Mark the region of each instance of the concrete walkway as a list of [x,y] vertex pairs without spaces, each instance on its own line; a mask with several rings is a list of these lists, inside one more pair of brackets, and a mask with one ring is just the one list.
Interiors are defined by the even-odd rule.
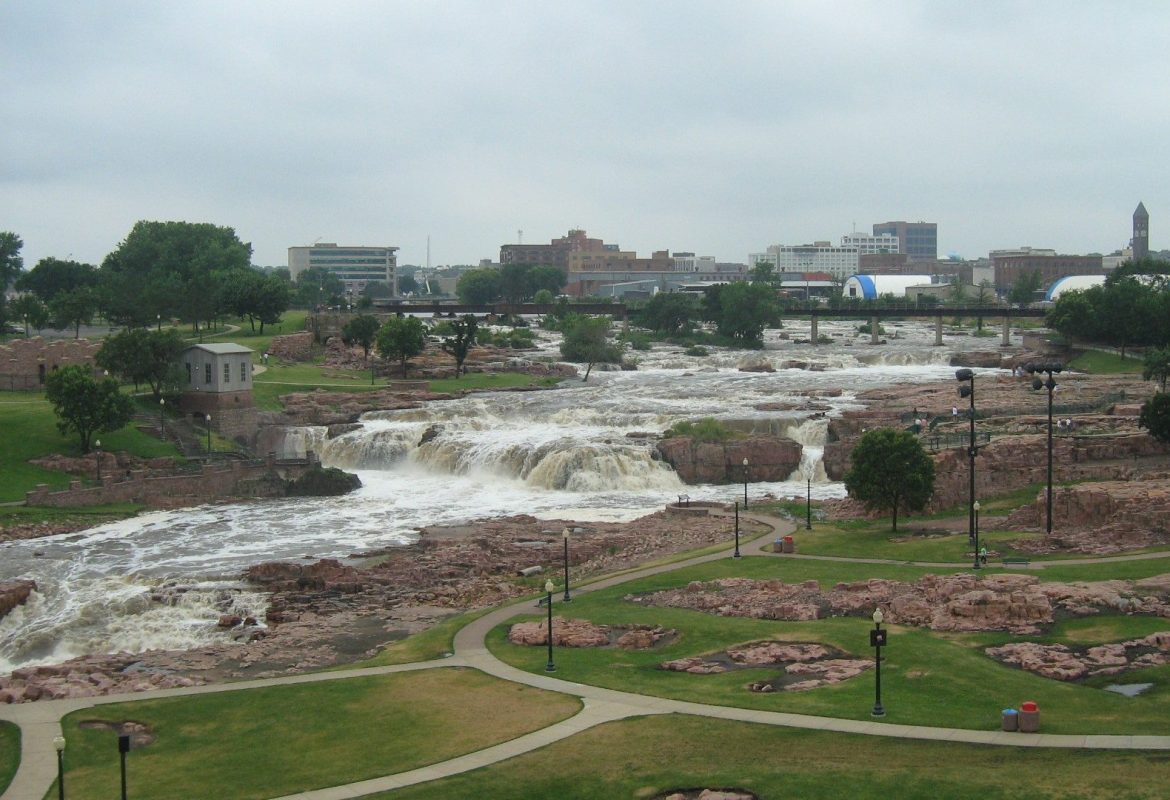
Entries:
[[[484,641],[490,630],[514,617],[534,613],[531,599],[501,607],[475,620],[456,633],[452,658],[392,666],[347,670],[139,693],[27,703],[0,707],[0,718],[19,724],[22,732],[21,763],[13,782],[0,800],[42,800],[57,775],[52,739],[61,733],[60,719],[73,711],[112,703],[243,690],[436,668],[469,667],[508,681],[579,697],[585,706],[571,718],[506,742],[429,766],[375,779],[285,796],[277,800],[343,800],[424,782],[484,767],[543,747],[603,723],[634,716],[674,713],[761,724],[877,736],[988,745],[1038,748],[1170,750],[1170,736],[1025,734],[963,729],[938,728],[755,710],[667,699],[563,681],[548,673],[529,673],[501,662],[489,652]],[[576,596],[686,567],[731,558],[733,547],[718,552],[626,572],[572,588]],[[792,533],[797,528],[790,520],[749,512],[740,515],[771,527],[773,532],[739,546],[743,555],[775,557],[767,548],[774,537]],[[875,564],[963,568],[967,562],[916,562],[788,554],[784,558]],[[1100,559],[1059,561],[1064,564],[1170,557],[1169,553]],[[729,517],[731,513],[713,509],[711,515]]]

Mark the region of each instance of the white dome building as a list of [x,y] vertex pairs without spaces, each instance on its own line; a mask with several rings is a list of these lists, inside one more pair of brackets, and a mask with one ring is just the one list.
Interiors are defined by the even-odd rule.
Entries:
[[884,295],[892,295],[896,297],[906,297],[906,288],[932,283],[931,275],[854,275],[845,282],[842,294],[843,298],[872,300]]

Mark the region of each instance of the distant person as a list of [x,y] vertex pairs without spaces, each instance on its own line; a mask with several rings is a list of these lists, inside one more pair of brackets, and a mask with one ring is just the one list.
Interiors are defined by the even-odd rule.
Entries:
[[981,564],[986,566],[988,558],[988,552],[986,546],[981,546],[979,552],[979,559]]
[[952,409],[952,417],[958,418],[958,412],[957,406],[953,406]]

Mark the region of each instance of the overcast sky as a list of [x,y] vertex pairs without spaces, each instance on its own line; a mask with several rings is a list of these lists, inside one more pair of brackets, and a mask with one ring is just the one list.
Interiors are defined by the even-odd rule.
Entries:
[[1160,2],[665,2],[211,2],[4,0],[0,5],[0,227],[23,237],[26,269],[46,255],[99,263],[139,219],[205,221],[233,227],[261,265],[285,265],[288,246],[322,242],[400,246],[399,263],[425,263],[428,234],[433,265],[496,259],[502,242],[546,242],[574,227],[645,255],[658,248],[739,261],[771,244],[831,240],[886,220],[937,221],[940,255],[982,256],[991,249],[1027,245],[1067,252],[1109,252],[1128,244],[1133,209],[1143,200],[1152,217],[1152,249],[1170,247],[1170,3]]

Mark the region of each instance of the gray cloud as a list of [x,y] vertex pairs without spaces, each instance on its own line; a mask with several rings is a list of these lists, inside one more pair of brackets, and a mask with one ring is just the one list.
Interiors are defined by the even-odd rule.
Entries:
[[1169,214],[1167,160],[1157,154],[1167,124],[1165,35],[1170,9],[1154,3],[670,3],[191,3],[107,2],[93,6],[20,0],[0,5],[0,76],[7,122],[0,129],[0,227],[23,235],[28,263],[50,254],[99,261],[139,219],[188,219],[228,224],[254,245],[257,264],[283,264],[287,246],[316,240],[400,245],[404,262],[422,262],[430,233],[435,263],[465,263],[492,256],[522,228],[527,241],[547,240],[574,225],[638,251],[682,248],[735,261],[771,243],[830,238],[890,218],[937,220],[942,249],[980,256],[992,248],[1030,244],[1073,252],[1108,251],[1126,244],[1130,213],[1140,198],[1154,214],[1154,247],[1168,246],[1158,233],[1159,208]]

